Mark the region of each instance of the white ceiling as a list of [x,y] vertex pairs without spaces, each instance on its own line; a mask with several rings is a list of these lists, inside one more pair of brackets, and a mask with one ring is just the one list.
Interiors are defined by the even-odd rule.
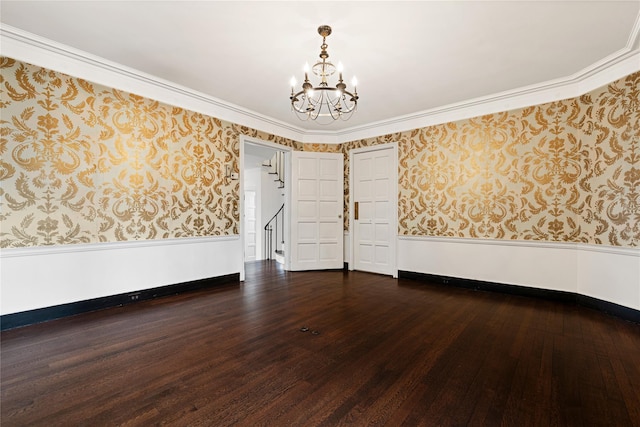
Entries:
[[[588,68],[625,49],[637,49],[640,1],[358,1],[354,2],[306,1],[287,2],[253,1],[1,1],[1,23],[89,53],[191,89],[270,118],[308,130],[336,131],[378,122],[565,78]],[[291,111],[289,101],[291,75],[301,80],[304,62],[315,63],[322,40],[316,29],[321,24],[332,25],[333,33],[327,40],[330,59],[344,63],[345,80],[349,83],[353,74],[358,77],[359,109],[351,120],[321,127],[313,122],[301,122]]]

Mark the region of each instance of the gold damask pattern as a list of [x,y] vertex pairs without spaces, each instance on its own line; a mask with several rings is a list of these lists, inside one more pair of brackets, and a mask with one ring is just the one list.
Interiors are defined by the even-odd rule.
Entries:
[[[405,235],[577,242],[633,247],[640,245],[640,74],[635,73],[605,87],[576,98],[373,138],[349,142],[341,145],[345,158],[345,176],[349,177],[348,153],[351,149],[396,141],[399,146],[399,233]],[[348,229],[348,182],[345,178],[345,230]]]
[[302,144],[120,91],[104,87],[4,57],[0,58],[1,80],[0,106],[2,110],[0,149],[1,156],[0,171],[2,207],[0,218],[2,222],[0,247],[14,247],[238,234],[238,182],[225,179],[225,164],[237,171],[240,133],[300,149]]
[[593,92],[580,98],[580,104],[584,112],[581,122],[581,130],[591,143],[589,150],[589,165],[588,174],[584,180],[584,190],[589,192],[589,199],[584,208],[583,221],[588,224],[592,243],[606,243],[618,246],[640,246],[640,71],[611,84],[599,92]]
[[342,152],[345,158],[345,214],[348,210],[348,154],[351,149],[397,141],[399,148],[399,234],[410,235],[576,242],[632,247],[640,245],[640,71],[577,98],[335,145],[304,144],[101,86],[7,58],[0,58],[0,149],[1,247],[11,247],[238,234],[238,182],[225,179],[223,171],[228,164],[237,172],[241,134],[285,145],[296,150]]

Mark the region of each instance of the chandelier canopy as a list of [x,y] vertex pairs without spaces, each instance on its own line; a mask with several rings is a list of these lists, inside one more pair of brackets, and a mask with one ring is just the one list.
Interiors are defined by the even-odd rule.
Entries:
[[[304,74],[304,81],[300,90],[296,92],[296,81],[294,76],[291,81],[291,101],[292,109],[301,120],[314,120],[321,124],[327,124],[339,119],[348,120],[357,108],[358,95],[356,87],[357,83],[355,76],[352,81],[353,92],[349,91],[343,80],[342,69],[342,64],[334,65],[328,60],[329,56],[327,49],[326,38],[332,33],[331,26],[323,25],[318,28],[318,33],[324,38],[321,46],[320,59],[311,67],[311,71],[321,80],[315,87],[308,78],[309,66],[305,63]],[[338,80],[335,87],[329,85],[329,78],[338,71]]]

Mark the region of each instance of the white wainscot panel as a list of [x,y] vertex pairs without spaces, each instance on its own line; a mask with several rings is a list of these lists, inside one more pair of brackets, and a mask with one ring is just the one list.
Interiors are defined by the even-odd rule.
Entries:
[[640,249],[618,248],[605,246],[564,243],[508,241],[477,239],[437,238],[398,236],[398,270],[452,277],[570,292],[592,297],[640,310]]
[[239,236],[226,236],[159,240],[136,242],[127,242],[7,249],[0,251],[1,304],[0,309],[2,315],[113,295],[238,273],[241,268],[241,258],[237,255],[242,252]]
[[577,282],[576,278],[577,256],[574,244],[538,244],[526,242],[516,242],[479,239],[435,238],[400,236],[398,240],[398,266],[399,270],[507,284],[528,286],[538,288],[573,292],[577,292]]
[[640,249],[613,249],[609,251],[599,251],[589,247],[581,249],[578,259],[578,293],[632,308],[640,310]]

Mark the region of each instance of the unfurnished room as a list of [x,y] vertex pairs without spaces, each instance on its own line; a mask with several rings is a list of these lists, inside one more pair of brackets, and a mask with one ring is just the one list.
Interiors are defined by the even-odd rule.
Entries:
[[640,426],[640,1],[25,1],[0,0],[0,425],[5,426],[607,426]]

